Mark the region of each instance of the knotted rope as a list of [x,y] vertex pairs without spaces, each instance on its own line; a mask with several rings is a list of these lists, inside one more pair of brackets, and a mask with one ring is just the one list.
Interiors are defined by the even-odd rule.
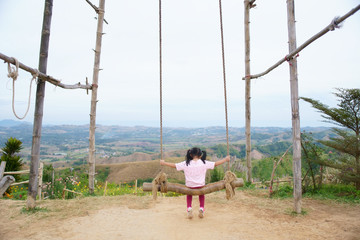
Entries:
[[160,190],[162,193],[166,193],[167,191],[167,174],[163,172],[160,172],[155,178],[152,182],[152,189],[153,199],[156,200],[157,198],[158,185],[160,185]]
[[338,24],[339,17],[335,17],[332,21],[330,25],[329,26],[329,30],[332,31],[333,31],[337,28],[341,28],[341,25]]
[[227,171],[225,174],[224,178],[226,191],[226,197],[228,200],[234,196],[235,194],[235,187],[232,186],[231,183],[238,178],[236,176],[233,172],[229,171]]
[[26,116],[28,112],[30,107],[31,97],[32,82],[38,77],[39,73],[39,72],[37,69],[35,73],[32,73],[32,78],[30,82],[29,95],[28,100],[28,104],[27,109],[23,117],[19,117],[16,113],[14,104],[15,100],[15,81],[16,81],[19,74],[18,75],[19,64],[18,60],[15,58],[13,58],[15,62],[15,67],[11,67],[10,63],[8,61],[8,77],[13,79],[13,83],[12,102],[12,110],[15,116],[20,120],[24,119]]

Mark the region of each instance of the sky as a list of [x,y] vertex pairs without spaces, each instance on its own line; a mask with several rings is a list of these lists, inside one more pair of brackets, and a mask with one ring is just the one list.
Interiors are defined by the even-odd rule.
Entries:
[[[192,127],[225,126],[225,116],[219,16],[219,2],[214,0],[162,0],[163,80],[163,127]],[[97,124],[131,126],[141,125],[159,127],[159,51],[158,0],[106,0],[105,5],[105,18],[109,24],[104,24],[100,67],[97,112]],[[328,33],[299,53],[298,65],[299,96],[314,98],[332,107],[336,107],[335,88],[360,88],[360,63],[360,11],[343,22],[342,28]],[[92,82],[97,23],[95,11],[83,0],[54,0],[47,73],[66,84],[85,83],[86,76]],[[34,68],[38,67],[44,1],[34,0],[0,0],[0,52]],[[245,76],[243,0],[222,0],[223,15],[229,127],[245,127],[245,82],[241,79]],[[258,1],[250,14],[251,74],[262,72],[286,55],[288,49],[286,0]],[[251,126],[256,127],[291,127],[290,79],[288,63],[285,63],[267,75],[251,81]],[[43,124],[89,124],[91,94],[82,89],[68,90],[46,83]],[[328,25],[334,17],[343,15],[359,4],[359,0],[295,0],[296,33],[298,46]],[[7,77],[7,64],[0,64],[0,119],[16,119],[12,111],[12,79]],[[31,74],[20,69],[18,79],[15,84],[15,110],[21,117],[27,108]],[[300,126],[333,126],[323,122],[321,116],[310,104],[300,100]],[[24,121],[33,122],[36,86],[32,84],[30,110]],[[97,6],[98,1],[91,1]]]

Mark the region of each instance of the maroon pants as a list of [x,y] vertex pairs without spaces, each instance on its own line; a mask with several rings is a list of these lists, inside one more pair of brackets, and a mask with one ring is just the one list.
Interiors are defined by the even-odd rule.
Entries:
[[[204,210],[205,199],[205,195],[199,195],[200,208],[203,208]],[[187,208],[192,207],[192,200],[193,196],[191,195],[187,195]],[[198,189],[203,187],[193,187],[195,188],[190,188],[193,189]]]

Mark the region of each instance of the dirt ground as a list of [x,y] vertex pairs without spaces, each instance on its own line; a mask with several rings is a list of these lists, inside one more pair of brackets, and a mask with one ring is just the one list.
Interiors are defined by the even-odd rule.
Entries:
[[261,194],[255,196],[247,192],[238,191],[232,200],[225,200],[225,192],[218,192],[206,195],[205,216],[202,220],[197,216],[198,204],[197,196],[194,200],[193,207],[196,215],[190,220],[186,218],[185,196],[173,197],[160,197],[154,202],[151,196],[138,196],[130,195],[110,197],[90,197],[71,200],[47,200],[38,202],[38,207],[45,209],[32,214],[22,213],[22,209],[25,205],[25,201],[0,200],[0,236],[0,240],[39,239],[95,240],[100,239],[112,240],[123,239],[182,239],[206,239],[273,240],[340,239],[351,240],[360,239],[360,205],[341,204],[333,202],[303,199],[303,208],[306,214],[295,216],[292,213],[293,200],[280,200],[264,198]]

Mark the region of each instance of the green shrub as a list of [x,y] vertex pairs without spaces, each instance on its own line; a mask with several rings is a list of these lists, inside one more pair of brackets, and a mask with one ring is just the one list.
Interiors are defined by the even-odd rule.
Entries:
[[224,176],[224,173],[222,169],[217,167],[214,168],[214,169],[210,171],[210,182],[213,183],[211,182],[216,182],[222,180],[223,180]]
[[[19,140],[15,138],[10,137],[5,144],[5,145],[6,146],[1,149],[2,153],[0,160],[0,162],[5,161],[6,161],[5,171],[20,171],[22,166],[23,166],[23,161],[19,155],[18,155],[23,147],[22,146],[22,142]],[[18,181],[21,179],[20,175],[14,175],[15,180]]]

